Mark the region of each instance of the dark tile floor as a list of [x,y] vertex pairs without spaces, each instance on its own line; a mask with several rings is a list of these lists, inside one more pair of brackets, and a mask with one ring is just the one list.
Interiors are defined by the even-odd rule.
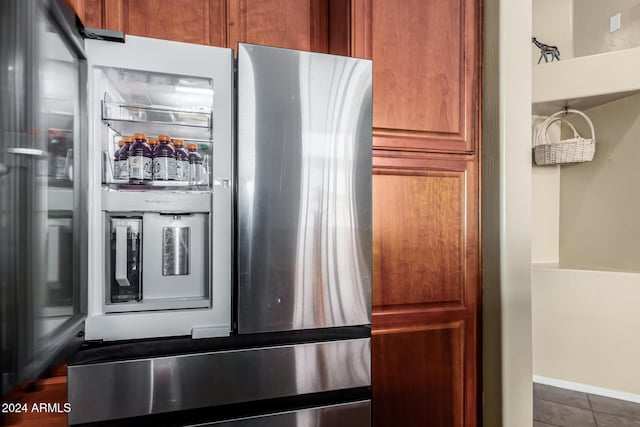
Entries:
[[539,384],[533,383],[533,390],[534,401],[533,406],[533,427],[640,427],[640,403],[635,403]]

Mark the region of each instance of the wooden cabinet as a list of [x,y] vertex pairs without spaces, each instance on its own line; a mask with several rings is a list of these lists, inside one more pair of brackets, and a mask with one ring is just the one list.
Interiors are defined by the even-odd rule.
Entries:
[[347,8],[337,0],[331,0],[330,17],[334,30],[330,35],[330,51],[373,59],[374,64],[373,123],[374,168],[373,185],[373,298],[372,381],[374,426],[478,426],[481,409],[478,373],[479,360],[480,276],[479,182],[481,66],[480,0],[431,1],[415,0],[352,0]]
[[427,1],[422,0],[353,0],[351,11],[351,55],[358,57],[372,58],[374,62],[374,95],[373,122],[377,148],[419,151],[458,152],[472,153],[475,149],[479,128],[478,120],[480,72],[479,50],[481,45],[480,22],[480,6],[477,0]]
[[373,426],[408,426],[425,427],[464,426],[464,383],[460,380],[464,375],[464,363],[465,349],[464,340],[465,330],[463,321],[451,322],[398,325],[397,327],[377,328],[372,340],[373,372],[375,384],[373,391]]
[[226,9],[226,0],[175,0],[169,1],[147,0],[104,0],[104,28],[122,31],[126,34],[191,43],[219,46],[227,46]]
[[328,0],[230,0],[228,4],[229,28],[229,46],[234,47],[239,42],[244,42],[302,50],[321,52],[328,52]]
[[478,301],[480,294],[479,278],[478,179],[477,161],[473,157],[426,155],[414,153],[385,152],[374,156],[373,199],[373,341],[372,346],[373,368],[373,418],[375,426],[399,425],[408,426],[475,426],[477,422],[478,400]]
[[104,0],[64,0],[76,13],[82,21],[85,27],[94,28],[104,28]]
[[68,0],[87,27],[105,28],[122,31],[126,34],[193,43],[235,48],[238,42],[244,42],[320,52],[327,52],[329,40],[329,0],[174,0],[170,1],[158,0]]
[[394,309],[397,305],[404,309],[428,308],[435,304],[441,308],[463,308],[469,305],[474,295],[469,293],[477,279],[478,231],[477,174],[475,161],[446,157],[440,158],[396,156],[390,157],[375,156],[374,161],[373,192],[373,308],[379,310]]
[[191,43],[203,44],[227,47],[226,0],[174,0],[170,1],[150,0],[67,0],[75,10],[87,28],[102,28],[122,31],[126,34]]

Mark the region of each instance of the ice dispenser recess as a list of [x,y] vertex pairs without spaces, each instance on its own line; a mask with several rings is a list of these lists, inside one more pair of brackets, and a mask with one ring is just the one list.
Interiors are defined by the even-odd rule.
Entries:
[[110,214],[108,222],[110,229],[110,272],[106,275],[111,279],[104,309],[107,313],[198,308],[208,308],[211,304],[208,284],[210,271],[209,256],[209,222],[210,218],[208,213],[167,213],[153,212],[131,213],[118,212]]
[[111,238],[110,242],[111,254],[111,270],[110,303],[116,303],[138,301],[142,300],[142,247],[141,243],[142,231],[142,218],[111,218]]

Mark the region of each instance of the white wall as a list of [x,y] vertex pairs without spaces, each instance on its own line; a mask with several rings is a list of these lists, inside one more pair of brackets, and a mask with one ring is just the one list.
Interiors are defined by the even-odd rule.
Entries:
[[542,263],[555,264],[559,263],[559,221],[560,199],[560,166],[539,167],[534,166],[532,173],[532,262],[536,264]]
[[532,425],[531,308],[531,86],[532,79],[531,52],[525,48],[531,45],[531,0],[484,0],[484,6],[482,176],[483,331],[483,423],[487,426],[510,426],[526,427]]
[[[593,122],[596,133],[596,153],[593,162],[561,167],[559,256],[561,267],[601,270],[640,272],[640,95],[636,95],[590,109],[585,112]],[[590,131],[582,119],[576,117],[573,121],[582,134],[588,135]]]
[[[544,263],[557,264],[559,260],[559,235],[560,201],[560,166],[538,166],[534,164],[532,168],[532,260],[533,264]],[[558,122],[549,127],[548,133],[550,140],[556,140],[560,135],[561,128]],[[534,115],[532,132],[534,136],[544,118]]]
[[[633,47],[640,46],[640,2],[636,0],[578,0],[574,13],[573,27],[575,44],[574,44],[575,56],[581,56],[590,55]],[[609,26],[611,15],[621,12],[621,28],[611,34]]]
[[[538,166],[534,165],[532,171],[532,263],[559,263],[559,226],[560,204],[560,166]],[[574,0],[533,0],[533,13],[532,34],[541,41],[558,47],[561,53],[561,60],[573,58],[573,18]],[[553,142],[558,139],[561,128],[559,123],[550,126],[549,137]],[[532,44],[532,62],[535,67],[540,56],[539,49]],[[544,118],[534,116],[532,134],[536,130]]]
[[533,295],[533,336],[534,342],[533,363],[534,375],[573,382],[610,390],[640,395],[640,313],[638,309],[640,302],[640,274],[548,268],[537,267],[533,269],[532,277]]

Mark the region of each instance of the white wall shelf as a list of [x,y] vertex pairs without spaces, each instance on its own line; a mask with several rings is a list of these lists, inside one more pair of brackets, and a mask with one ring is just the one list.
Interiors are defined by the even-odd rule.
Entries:
[[561,109],[566,105],[583,110],[620,99],[640,92],[640,76],[638,72],[640,65],[640,47],[536,65],[533,68],[533,114],[538,115],[548,115]]

